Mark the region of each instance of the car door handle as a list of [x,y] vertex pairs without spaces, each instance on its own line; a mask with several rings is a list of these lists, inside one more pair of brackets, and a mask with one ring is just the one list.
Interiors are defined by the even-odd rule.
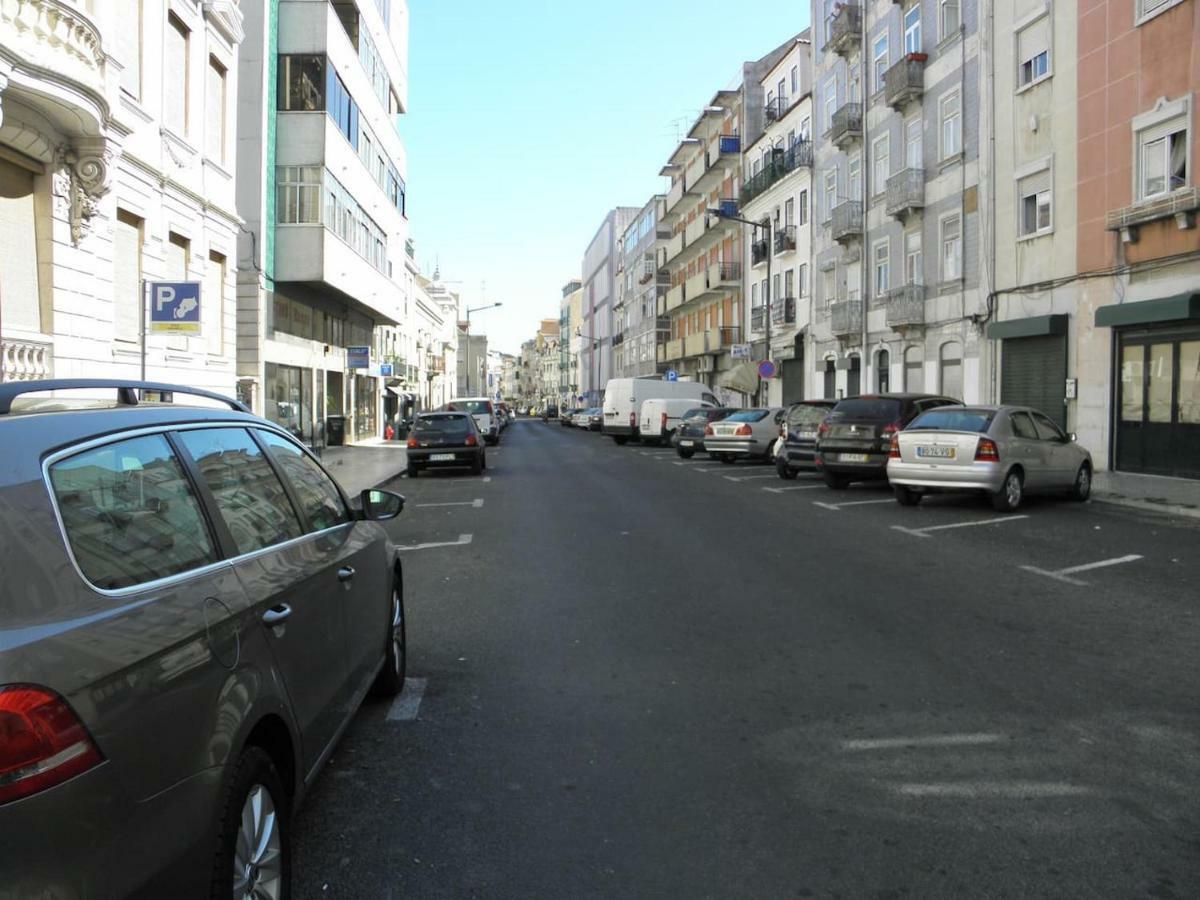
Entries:
[[345,566],[338,569],[337,574],[338,580],[341,582],[347,582],[354,578],[356,571],[352,566]]
[[273,607],[267,610],[262,617],[262,622],[269,627],[281,624],[292,614],[292,609],[289,604],[284,603]]

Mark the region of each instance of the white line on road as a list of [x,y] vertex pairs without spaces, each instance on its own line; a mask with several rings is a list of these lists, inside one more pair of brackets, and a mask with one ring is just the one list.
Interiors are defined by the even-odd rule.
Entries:
[[1014,781],[1010,782],[988,781],[974,782],[912,783],[895,785],[893,789],[901,795],[915,797],[941,797],[964,798],[986,797],[1014,799],[1029,799],[1041,797],[1059,797],[1089,795],[1095,791],[1089,787],[1059,782]]
[[814,505],[833,511],[837,511],[846,507],[885,503],[895,503],[895,500],[891,498],[884,499],[856,501],[834,504],[817,501],[814,501]]
[[461,534],[457,541],[427,543],[405,546],[400,546],[396,549],[404,551],[436,548],[454,546],[467,545],[471,543],[473,538],[472,534]]
[[470,506],[476,508],[480,508],[484,505],[484,501],[481,497],[471,501],[450,502],[415,504],[419,508],[449,507],[462,506]]
[[965,733],[906,738],[856,739],[841,741],[842,750],[855,751],[906,748],[911,747],[930,747],[976,745],[996,743],[1006,739],[1003,735],[992,733]]
[[795,485],[779,487],[763,487],[762,490],[768,492],[780,494],[781,493],[800,490],[806,490],[827,487],[823,484],[808,484],[804,485]]
[[1131,554],[1125,556],[1067,568],[1059,570],[1049,571],[1031,566],[1019,566],[1023,570],[1066,583],[1078,586],[1086,586],[1087,582],[1073,578],[1069,576],[1077,573],[1136,561],[1142,559],[1141,555]]
[[1029,515],[1016,515],[988,519],[953,523],[914,529],[903,526],[893,525],[892,529],[921,538],[930,537],[929,532],[966,527],[1000,524],[1029,518]]
[[482,478],[482,483],[490,483],[492,480],[491,476],[486,476]]
[[702,468],[696,467],[691,470],[698,472],[705,473],[720,471],[724,471],[726,467],[724,466],[720,466],[716,467],[712,467]]
[[405,678],[402,692],[394,701],[386,717],[388,721],[412,721],[416,719],[427,682],[426,678]]
[[778,477],[777,473],[771,472],[773,473],[765,473],[740,476],[724,476],[725,479],[733,482],[739,482],[747,480],[770,478],[777,479]]

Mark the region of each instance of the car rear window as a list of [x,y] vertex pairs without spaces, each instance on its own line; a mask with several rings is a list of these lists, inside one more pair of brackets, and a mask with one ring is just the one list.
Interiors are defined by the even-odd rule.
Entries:
[[466,434],[470,427],[466,415],[446,414],[444,415],[428,415],[419,417],[414,425],[417,432],[427,434],[440,434],[451,435]]
[[725,421],[734,422],[755,422],[760,421],[766,417],[771,411],[767,409],[750,409],[736,412],[726,417]]
[[478,400],[466,400],[464,401],[454,401],[446,405],[450,411],[461,412],[466,412],[475,415],[492,414],[492,405],[490,401]]
[[907,430],[945,430],[984,433],[988,430],[994,417],[994,412],[986,410],[974,410],[958,408],[940,408],[921,414],[909,425]]
[[840,401],[829,415],[838,419],[853,419],[887,421],[893,421],[899,418],[901,413],[901,404],[899,400],[887,398],[853,398]]
[[829,415],[830,407],[805,404],[794,406],[788,413],[787,418],[788,425],[793,428],[804,426],[818,426]]

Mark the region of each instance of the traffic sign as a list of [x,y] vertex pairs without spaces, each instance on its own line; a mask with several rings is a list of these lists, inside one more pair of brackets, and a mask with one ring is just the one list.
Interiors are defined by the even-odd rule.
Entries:
[[150,308],[150,332],[155,333],[165,333],[196,336],[201,335],[200,304],[201,282],[189,281],[185,282],[149,282]]
[[365,345],[347,347],[347,369],[368,369],[370,366],[370,347]]
[[736,359],[747,360],[751,358],[751,345],[747,343],[738,343],[731,346],[731,358]]
[[391,377],[393,374],[393,364],[389,363],[382,363],[380,366],[380,375],[383,377]]
[[665,374],[665,380],[669,382],[678,382],[678,372],[673,369],[669,369]]
[[768,379],[775,377],[777,369],[775,363],[770,360],[764,360],[758,363],[758,373],[761,378]]

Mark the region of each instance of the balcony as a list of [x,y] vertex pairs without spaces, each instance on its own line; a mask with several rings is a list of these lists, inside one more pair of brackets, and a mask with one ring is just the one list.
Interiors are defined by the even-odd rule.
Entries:
[[619,331],[614,333],[611,339],[611,345],[614,347],[618,346],[622,344],[625,336],[623,331]]
[[665,357],[664,361],[674,361],[682,359],[684,355],[683,350],[683,339],[674,339],[666,342],[665,347]]
[[765,122],[770,123],[778,121],[782,119],[790,107],[785,96],[782,96],[773,98],[767,102],[764,108],[764,116]]
[[660,341],[664,341],[669,338],[670,329],[671,327],[670,318],[665,316],[658,316],[655,322],[655,330]]
[[702,331],[687,335],[684,339],[683,355],[686,357],[692,357],[702,355],[711,352],[710,347],[710,343],[715,343],[715,341],[710,341],[710,333]]
[[906,168],[888,178],[886,186],[886,213],[901,219],[912,212],[923,208],[925,204],[924,195],[924,170],[915,168]]
[[827,22],[827,40],[823,50],[846,56],[862,41],[862,11],[860,5],[844,2]]
[[756,240],[751,243],[751,260],[753,266],[757,266],[765,262],[769,254],[768,241],[764,238]]
[[639,271],[638,283],[643,285],[648,283],[656,276],[657,268],[653,259],[648,257],[643,259]]
[[685,197],[695,197],[695,192],[686,185],[686,175],[681,173],[672,185],[667,194],[664,219],[669,221],[678,215],[677,207]]
[[700,194],[704,194],[723,182],[729,174],[737,170],[740,160],[740,137],[736,135],[719,135],[710,142],[702,158],[697,161],[704,165],[693,184],[690,179],[692,169],[689,165],[689,186]]
[[669,289],[665,296],[664,312],[669,312],[681,306],[685,301],[685,285],[681,283]]
[[656,346],[656,362],[661,364],[667,362],[667,347],[666,343],[658,343]]
[[771,302],[771,319],[772,325],[780,326],[794,324],[796,321],[796,299],[793,297],[785,297]]
[[830,307],[831,315],[831,330],[834,336],[841,338],[847,338],[860,337],[862,333],[863,319],[863,305],[861,299],[834,302]]
[[846,243],[853,240],[861,239],[863,227],[863,205],[861,201],[845,201],[836,206],[833,210],[831,234],[833,239],[840,243]]
[[774,252],[777,254],[796,250],[796,235],[794,226],[789,225],[778,229],[774,233]]
[[862,135],[862,103],[853,102],[844,104],[834,112],[827,134],[828,139],[838,147],[843,148],[856,140],[860,140]]
[[757,334],[765,332],[767,323],[766,307],[761,306],[751,309],[751,315],[750,328],[751,332]]
[[898,110],[902,109],[908,102],[918,99],[922,96],[924,88],[924,54],[909,54],[886,70],[884,78],[884,98],[887,105]]
[[684,233],[680,232],[666,242],[664,253],[664,262],[669,262],[679,255],[683,250],[686,245]]
[[53,345],[48,342],[4,338],[0,343],[0,381],[27,381],[53,378]]
[[737,263],[727,263],[717,262],[702,269],[685,282],[685,303],[719,296],[727,290],[740,288],[741,266]]
[[1194,228],[1197,213],[1200,209],[1200,189],[1193,187],[1178,188],[1167,195],[1137,202],[1129,206],[1109,211],[1106,215],[1106,229],[1119,232],[1124,243],[1137,243],[1140,226],[1166,219],[1174,219],[1177,227],[1182,230]]
[[925,287],[919,284],[908,284],[890,291],[886,297],[886,324],[894,329],[925,325]]
[[740,326],[720,326],[716,331],[718,341],[717,348],[723,350],[727,350],[736,344],[741,343],[742,337],[742,330]]
[[741,288],[742,267],[739,262],[717,262],[709,265],[707,272],[710,287],[734,288]]
[[709,295],[707,280],[707,274],[706,269],[702,268],[684,282],[684,290],[685,302],[690,302],[702,299]]
[[773,151],[770,159],[763,169],[753,175],[743,184],[740,194],[740,201],[744,205],[763,193],[778,181],[791,172],[800,167],[812,167],[812,141],[797,141],[787,150],[778,149]]

